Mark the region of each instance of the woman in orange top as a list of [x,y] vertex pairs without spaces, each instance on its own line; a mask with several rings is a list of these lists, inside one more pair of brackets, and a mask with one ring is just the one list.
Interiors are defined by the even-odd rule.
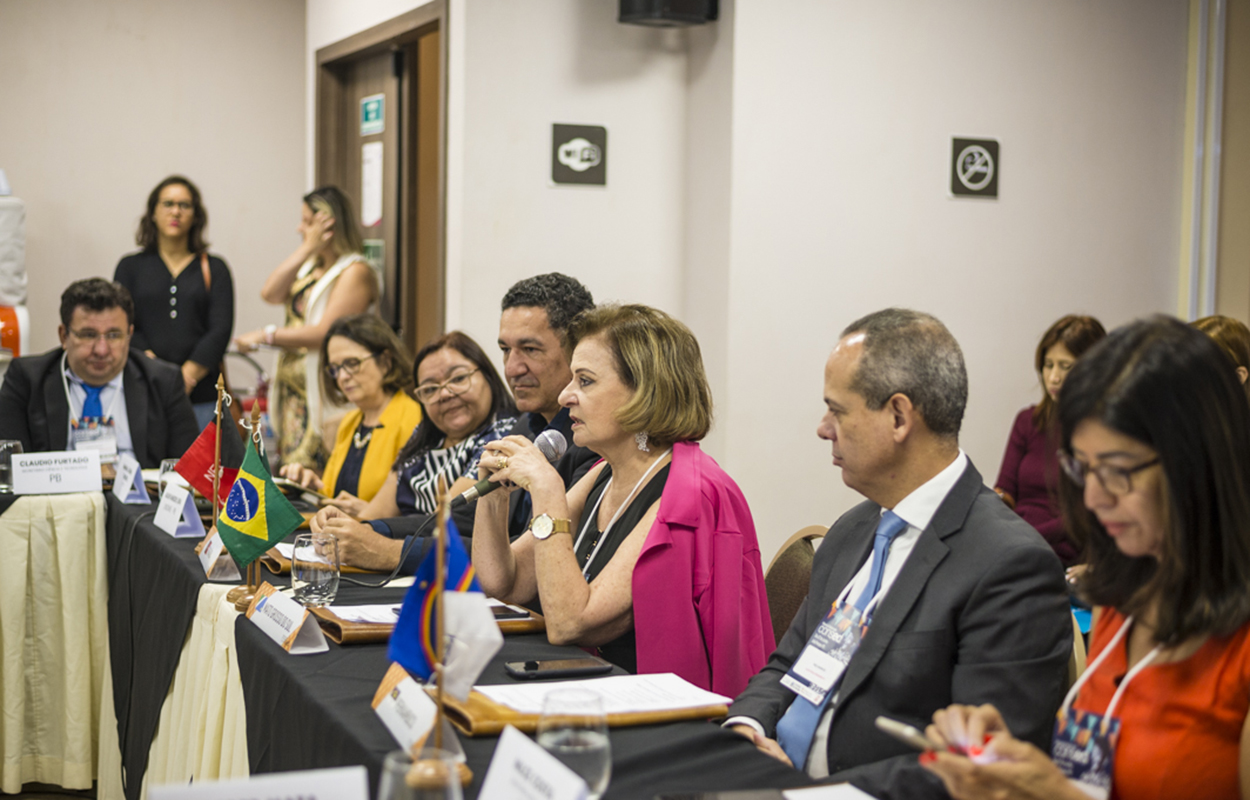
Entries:
[[1173,319],[1156,318],[1121,327],[1083,357],[1070,374],[1059,398],[1060,464],[1069,479],[1061,485],[1061,504],[1069,530],[1084,542],[1089,568],[1080,581],[1085,596],[1103,609],[1094,631],[1091,662],[1060,710],[1050,759],[1034,746],[1012,738],[995,708],[956,706],[937,712],[926,733],[934,742],[955,752],[928,752],[920,758],[958,799],[1111,797],[1129,800],[1200,797],[1216,800],[1250,798],[1250,504],[1250,408],[1223,354],[1205,335]]

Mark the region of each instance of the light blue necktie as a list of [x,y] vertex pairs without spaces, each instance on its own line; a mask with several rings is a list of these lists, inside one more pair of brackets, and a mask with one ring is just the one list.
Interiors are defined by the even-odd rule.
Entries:
[[[814,735],[825,705],[829,703],[835,693],[832,687],[819,707],[800,695],[796,697],[777,725],[777,740],[797,769],[803,770]],[[907,528],[907,523],[891,511],[886,510],[882,515],[874,537],[873,550],[873,559],[868,582],[853,605],[863,611],[879,591],[889,548],[893,539]]]
[[97,387],[83,383],[81,384],[86,396],[83,404],[82,417],[87,418],[91,417],[98,418],[103,416],[101,397],[103,386]]

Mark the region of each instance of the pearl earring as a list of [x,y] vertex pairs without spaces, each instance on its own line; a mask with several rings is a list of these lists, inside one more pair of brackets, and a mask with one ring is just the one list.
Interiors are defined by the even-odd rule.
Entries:
[[648,433],[644,431],[645,432],[640,432],[635,435],[635,440],[639,451],[646,452],[650,452],[650,448],[648,446]]

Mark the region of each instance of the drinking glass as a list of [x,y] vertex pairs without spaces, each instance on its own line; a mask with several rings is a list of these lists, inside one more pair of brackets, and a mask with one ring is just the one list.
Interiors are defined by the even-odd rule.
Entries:
[[301,533],[295,538],[291,570],[293,595],[296,600],[307,606],[320,606],[332,603],[336,595],[339,582],[340,562],[337,538],[330,533]]
[[412,754],[405,750],[393,751],[386,756],[379,782],[377,800],[463,800],[456,759],[452,754],[444,750],[427,747],[419,751],[416,758],[417,769],[413,769],[414,760]]
[[11,458],[12,454],[20,454],[24,452],[20,440],[0,440],[0,494],[9,494],[13,493]]
[[607,788],[611,771],[611,756],[607,725],[602,699],[599,694],[591,690],[576,688],[551,690],[544,698],[542,714],[537,725],[537,743],[584,779],[590,788],[589,800],[597,800]]

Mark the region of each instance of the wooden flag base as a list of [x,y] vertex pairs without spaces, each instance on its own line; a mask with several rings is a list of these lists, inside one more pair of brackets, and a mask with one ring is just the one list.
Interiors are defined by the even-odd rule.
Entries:
[[[411,788],[428,791],[444,788],[448,777],[446,765],[443,761],[431,759],[414,761],[405,777],[405,783]],[[461,762],[456,764],[457,770],[457,777],[461,786],[466,787],[470,785],[473,779],[473,772],[465,763]]]
[[258,559],[246,567],[246,584],[235,587],[228,592],[226,596],[227,601],[233,603],[236,610],[240,613],[245,613],[254,599],[258,590],[260,581],[260,563]]

